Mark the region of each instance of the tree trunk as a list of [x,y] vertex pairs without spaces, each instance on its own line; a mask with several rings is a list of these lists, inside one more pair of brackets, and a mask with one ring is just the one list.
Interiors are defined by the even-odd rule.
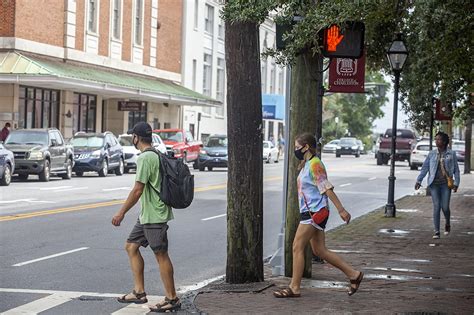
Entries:
[[472,112],[474,111],[470,111],[469,116],[469,120],[468,118],[466,122],[465,139],[465,153],[464,170],[464,174],[469,174],[471,170],[471,157],[472,137],[472,126],[473,122],[472,117]]
[[259,37],[259,24],[249,22],[226,23],[225,34],[225,40],[227,79],[228,137],[228,151],[229,165],[228,169],[227,218],[227,257],[226,280],[229,283],[259,282],[264,280],[263,269],[263,172],[262,153],[263,149],[262,126],[262,112]]
[[[299,205],[298,201],[296,179],[299,173],[298,168],[299,161],[293,156],[294,146],[294,140],[296,136],[304,132],[309,132],[315,135],[318,134],[318,115],[317,105],[322,106],[322,98],[318,92],[320,88],[322,80],[322,73],[320,73],[320,61],[321,56],[312,56],[312,52],[305,52],[297,57],[296,63],[292,68],[291,97],[290,118],[290,136],[287,140],[290,154],[289,158],[288,187],[286,217],[285,250],[285,276],[291,277],[293,268],[292,244],[300,218]],[[306,254],[306,262],[303,277],[311,277],[311,251],[309,245]]]

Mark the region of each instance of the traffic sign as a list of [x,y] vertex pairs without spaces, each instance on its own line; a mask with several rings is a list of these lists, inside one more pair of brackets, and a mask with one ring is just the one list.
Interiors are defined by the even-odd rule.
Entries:
[[333,24],[324,30],[323,39],[323,47],[322,52],[325,57],[331,58],[335,57],[340,58],[348,58],[359,59],[363,54],[365,26],[363,22],[347,22],[340,25]]

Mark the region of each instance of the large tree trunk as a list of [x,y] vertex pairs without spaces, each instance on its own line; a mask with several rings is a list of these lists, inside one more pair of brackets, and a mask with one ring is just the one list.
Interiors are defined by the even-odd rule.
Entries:
[[[319,93],[319,89],[322,81],[322,74],[320,71],[320,62],[321,56],[312,56],[312,52],[305,52],[297,57],[296,63],[292,68],[291,95],[290,120],[290,136],[287,140],[290,154],[289,159],[288,186],[286,217],[285,250],[285,276],[292,277],[292,266],[293,260],[292,249],[292,245],[300,219],[296,180],[299,172],[298,169],[299,160],[293,157],[294,145],[294,140],[296,136],[304,132],[309,132],[315,135],[318,135],[318,115],[317,105],[322,106],[322,97]],[[308,245],[306,253],[306,262],[303,277],[311,277],[311,251]]]
[[263,269],[263,207],[262,114],[259,37],[259,26],[255,23],[245,22],[226,23],[225,38],[227,77],[228,138],[228,151],[229,165],[228,169],[227,218],[227,257],[226,282],[231,283],[259,282],[264,280]]

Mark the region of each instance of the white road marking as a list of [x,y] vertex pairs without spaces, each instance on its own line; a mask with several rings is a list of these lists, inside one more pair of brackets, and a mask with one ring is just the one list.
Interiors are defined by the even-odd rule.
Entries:
[[89,247],[83,247],[72,250],[55,254],[32,260],[24,262],[18,263],[13,265],[11,265],[16,267],[25,265],[40,261],[49,259],[65,255],[76,252],[84,250],[89,249]]
[[81,296],[82,294],[74,292],[68,293],[70,292],[64,292],[60,293],[56,293],[34,301],[20,306],[9,310],[1,314],[36,314],[65,303],[70,301],[75,298]]
[[0,292],[17,293],[41,294],[72,294],[80,296],[84,296],[101,297],[109,298],[120,297],[124,294],[106,293],[86,292],[66,291],[44,290],[27,289],[5,288],[0,288]]
[[213,278],[208,279],[193,285],[187,286],[182,287],[178,288],[177,293],[179,294],[183,294],[187,292],[197,290],[215,281],[221,280],[225,278],[225,275],[221,275]]
[[127,306],[120,309],[115,312],[111,313],[111,315],[127,315],[144,314],[148,314],[150,311],[150,306],[154,306],[159,303],[163,301],[165,297],[163,296],[147,296],[148,303],[144,304],[128,304]]
[[55,187],[50,187],[44,188],[40,188],[40,190],[54,190],[59,189],[70,188],[74,186],[57,186]]
[[70,191],[81,190],[88,189],[88,187],[79,187],[75,188],[71,188],[67,189],[57,190],[54,192],[63,192]]
[[101,190],[107,192],[110,191],[125,190],[130,190],[133,188],[127,187],[121,187],[117,188],[113,188],[103,189]]
[[344,184],[338,186],[340,187],[344,187],[352,185],[352,183],[348,183]]
[[464,194],[465,197],[474,197],[474,194]]
[[228,214],[223,214],[215,216],[202,219],[201,219],[202,221],[206,221],[222,217],[226,216]]
[[0,204],[12,204],[20,202],[35,203],[57,203],[53,201],[44,201],[33,199],[17,199],[19,200],[1,201],[0,200]]
[[372,177],[367,180],[371,181],[377,179],[377,177]]

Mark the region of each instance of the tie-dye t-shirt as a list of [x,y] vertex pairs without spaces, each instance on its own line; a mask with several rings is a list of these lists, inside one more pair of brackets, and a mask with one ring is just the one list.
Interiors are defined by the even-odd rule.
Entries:
[[300,214],[307,211],[316,212],[325,207],[329,209],[328,198],[325,192],[334,187],[328,180],[326,170],[324,164],[318,157],[314,156],[311,160],[306,161],[297,178],[298,195]]

